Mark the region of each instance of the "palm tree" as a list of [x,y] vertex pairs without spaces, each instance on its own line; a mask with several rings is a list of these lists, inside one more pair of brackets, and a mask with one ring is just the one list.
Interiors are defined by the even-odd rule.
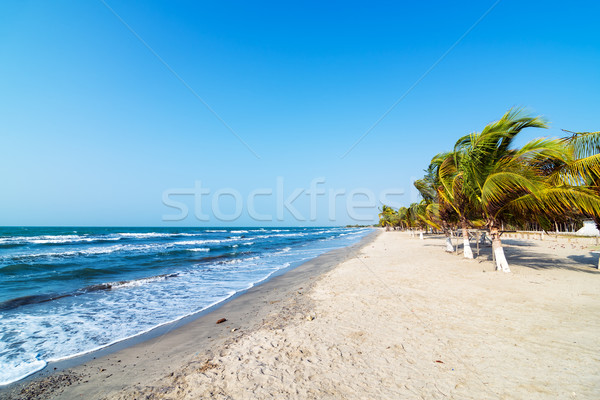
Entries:
[[422,229],[426,229],[430,227],[434,229],[440,229],[440,226],[436,223],[435,218],[435,209],[434,204],[426,201],[427,200],[423,200],[418,203],[412,203],[409,208],[408,212],[412,221],[413,221],[413,225],[418,227]]
[[418,206],[416,214],[423,224],[436,230],[442,229],[437,204],[437,194],[435,181],[436,177],[430,166],[427,171],[427,173],[424,178],[415,181],[414,185],[421,195],[422,199]]

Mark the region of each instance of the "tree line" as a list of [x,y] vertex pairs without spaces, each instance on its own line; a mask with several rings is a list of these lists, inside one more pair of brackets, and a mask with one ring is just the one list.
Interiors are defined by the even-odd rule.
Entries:
[[583,218],[592,218],[600,230],[600,132],[566,132],[567,136],[560,138],[540,138],[529,141],[521,147],[515,147],[515,140],[522,131],[529,128],[545,129],[549,125],[543,117],[530,115],[521,109],[510,109],[500,119],[485,126],[482,131],[468,134],[458,139],[452,151],[435,154],[425,172],[425,176],[414,183],[422,198],[420,202],[395,210],[385,204],[381,209],[379,225],[404,229],[417,227],[423,229],[429,227],[446,235],[448,251],[453,250],[450,238],[452,231],[458,229],[462,231],[465,258],[473,258],[468,232],[470,228],[486,229],[490,236],[497,270],[510,272],[500,237],[505,226],[521,228],[534,226],[545,230],[558,229],[558,224],[568,223]]

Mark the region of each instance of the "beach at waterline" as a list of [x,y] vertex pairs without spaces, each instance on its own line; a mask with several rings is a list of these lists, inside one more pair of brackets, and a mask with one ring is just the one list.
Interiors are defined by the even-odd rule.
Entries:
[[367,229],[324,228],[237,228],[233,229],[155,228],[29,228],[0,228],[0,276],[0,384],[8,384],[19,380],[45,367],[47,363],[68,359],[103,348],[205,310],[273,276],[330,250],[355,243],[371,230]]
[[506,253],[513,272],[509,274],[495,272],[489,247],[483,247],[481,257],[467,261],[459,255],[444,253],[444,237],[414,238],[403,232],[381,232],[372,242],[332,252],[311,261],[313,272],[302,274],[304,265],[256,287],[208,315],[160,337],[13,389],[12,396],[29,395],[33,398],[182,398],[413,398],[594,399],[600,394],[600,335],[600,297],[597,261],[584,246],[559,246],[549,241],[507,240]]

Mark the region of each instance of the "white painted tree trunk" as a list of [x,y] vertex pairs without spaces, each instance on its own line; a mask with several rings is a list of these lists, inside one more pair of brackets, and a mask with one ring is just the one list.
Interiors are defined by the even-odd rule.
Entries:
[[423,233],[424,232],[420,232],[419,236],[420,240],[424,240]]
[[463,246],[464,252],[463,250],[464,256],[464,257],[469,259],[473,259],[473,253],[470,244],[468,236],[463,238]]
[[473,253],[470,244],[469,239],[469,235],[467,223],[463,220],[462,222],[463,244],[463,252],[464,258],[471,259],[473,259]]
[[507,260],[505,256],[500,237],[500,233],[495,226],[490,224],[490,232],[492,239],[492,247],[494,255],[496,266],[496,271],[510,272],[510,269]]
[[503,250],[503,247],[499,246],[501,247],[497,247],[494,251],[496,263],[496,269],[497,271],[510,272],[510,269]]
[[454,246],[452,244],[451,238],[452,237],[448,236],[446,238],[446,252],[454,252]]

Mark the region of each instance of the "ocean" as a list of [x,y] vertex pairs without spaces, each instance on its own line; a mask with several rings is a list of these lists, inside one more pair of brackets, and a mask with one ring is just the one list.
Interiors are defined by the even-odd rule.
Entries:
[[48,362],[61,360],[96,350],[206,309],[267,279],[276,272],[294,267],[327,251],[356,243],[371,230],[367,228],[172,228],[0,227],[0,386],[15,382],[45,367]]

